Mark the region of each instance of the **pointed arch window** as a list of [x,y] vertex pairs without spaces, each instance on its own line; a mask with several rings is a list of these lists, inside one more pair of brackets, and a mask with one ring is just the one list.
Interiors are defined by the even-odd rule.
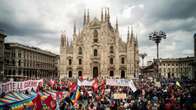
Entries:
[[72,71],[69,71],[69,78],[73,77],[72,76]]
[[125,58],[123,56],[121,59],[121,64],[124,64],[125,62]]
[[79,47],[78,52],[79,55],[82,55],[82,49],[83,48]]
[[113,62],[113,58],[110,58],[110,63],[112,66]]
[[72,65],[72,60],[70,58],[68,61],[69,65]]
[[110,53],[114,53],[114,51],[113,46],[110,46]]
[[82,59],[79,59],[78,62],[80,66],[82,63]]
[[94,43],[97,43],[98,41],[98,34],[97,30],[94,30],[93,35],[93,39]]
[[94,49],[94,56],[98,56],[98,52],[97,49]]

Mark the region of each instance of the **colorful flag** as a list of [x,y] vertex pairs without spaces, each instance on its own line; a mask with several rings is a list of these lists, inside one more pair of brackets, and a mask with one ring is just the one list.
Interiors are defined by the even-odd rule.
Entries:
[[41,101],[41,97],[40,94],[37,94],[36,99],[35,97],[32,101],[35,105],[35,110],[40,110],[42,107]]
[[50,108],[51,108],[51,101],[53,100],[51,95],[50,95],[45,99],[44,103]]
[[71,99],[74,105],[76,104],[81,94],[80,93],[80,89],[79,91],[80,87],[78,86],[77,85],[77,90],[72,94]]

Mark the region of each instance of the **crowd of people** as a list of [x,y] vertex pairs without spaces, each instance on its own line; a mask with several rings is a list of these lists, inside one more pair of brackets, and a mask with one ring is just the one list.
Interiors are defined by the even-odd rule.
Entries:
[[[137,89],[134,93],[131,88],[127,86],[113,86],[107,85],[99,81],[99,85],[96,91],[92,86],[78,86],[75,79],[75,81],[67,80],[62,83],[55,83],[50,87],[51,86],[44,87],[44,86],[39,88],[38,92],[45,91],[52,89],[56,91],[63,91],[66,93],[63,98],[60,102],[57,110],[192,110],[196,109],[196,84],[194,81],[190,82],[181,81],[181,82],[174,80],[173,81],[163,80],[159,82],[154,81],[146,79],[141,79],[143,80],[137,79],[139,80],[134,80],[134,83]],[[79,96],[77,100],[77,102],[73,102],[72,98],[76,92],[76,90],[79,90]],[[118,99],[114,98],[114,94],[117,94],[115,93],[121,94],[125,94],[126,97],[120,98]],[[73,91],[73,87],[69,87],[71,86],[69,85],[73,86],[74,82],[75,82],[76,86],[75,91]],[[44,109],[48,110],[48,108]],[[71,82],[72,84],[69,83]]]
[[[133,92],[129,87],[111,86],[105,85],[105,90],[103,94],[101,84],[99,87],[97,92],[94,91],[92,87],[87,87],[81,86],[80,88],[80,92],[81,94],[79,99],[77,105],[74,105],[70,99],[72,95],[71,93],[68,95],[66,97],[60,104],[60,110],[70,110],[74,109],[81,110],[192,110],[196,109],[196,89],[195,82],[182,82],[184,81],[179,82],[175,80],[171,81],[161,81],[160,85],[157,85],[156,82],[146,79],[144,80],[135,80],[134,82],[136,86],[137,90],[137,91]],[[126,98],[120,99],[114,99],[113,95],[116,93],[122,93],[126,94]],[[70,88],[66,85],[64,89],[70,92]],[[58,89],[57,86],[56,89]]]

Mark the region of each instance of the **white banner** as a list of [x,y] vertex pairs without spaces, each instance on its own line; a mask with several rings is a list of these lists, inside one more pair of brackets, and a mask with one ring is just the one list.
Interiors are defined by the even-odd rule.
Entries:
[[106,79],[106,85],[115,86],[129,86],[129,80],[125,79]]
[[132,80],[124,79],[107,79],[106,81],[106,85],[115,86],[127,86],[131,88],[134,93],[136,90],[137,90]]
[[79,86],[92,86],[93,82],[93,81],[84,80],[82,81],[78,80],[77,83]]
[[132,90],[134,92],[137,90],[135,86],[135,85],[131,79],[129,82],[129,86]]
[[22,91],[30,89],[34,88],[33,89],[35,90],[38,86],[40,82],[43,83],[43,82],[42,78],[41,80],[31,80],[23,81],[19,82],[11,81],[4,83],[0,84],[0,94],[4,92],[7,93],[13,91]]

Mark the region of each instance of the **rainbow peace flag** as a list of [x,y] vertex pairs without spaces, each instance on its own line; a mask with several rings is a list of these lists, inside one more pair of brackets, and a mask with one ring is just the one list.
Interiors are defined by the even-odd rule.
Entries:
[[74,105],[76,104],[81,94],[80,91],[80,87],[78,85],[77,88],[73,95],[72,94],[71,99]]

